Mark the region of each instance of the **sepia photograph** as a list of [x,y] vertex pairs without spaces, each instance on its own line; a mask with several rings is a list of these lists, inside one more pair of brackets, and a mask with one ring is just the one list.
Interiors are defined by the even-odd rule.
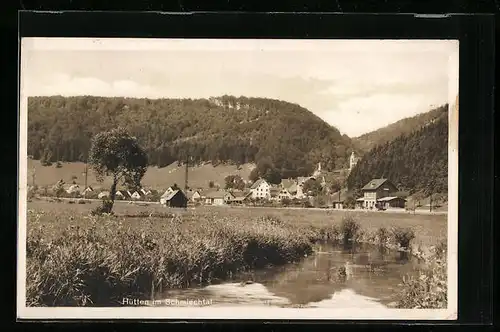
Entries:
[[39,319],[135,318],[140,319],[354,319],[457,320],[458,156],[458,99],[459,45],[458,40],[250,39],[21,38],[20,61],[18,251],[17,310],[18,318]]

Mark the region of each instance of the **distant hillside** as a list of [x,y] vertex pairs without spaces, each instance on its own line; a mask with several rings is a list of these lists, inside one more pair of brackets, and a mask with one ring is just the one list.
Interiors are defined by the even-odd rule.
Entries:
[[440,116],[421,128],[407,135],[401,135],[392,141],[377,146],[365,154],[353,169],[347,180],[348,187],[355,190],[360,188],[374,178],[388,178],[403,190],[407,190],[411,193],[420,192],[425,195],[433,193],[446,193],[448,182],[448,114],[444,111]]
[[440,118],[443,114],[447,114],[448,106],[447,104],[427,112],[415,116],[403,119],[387,126],[374,131],[352,139],[356,147],[366,152],[376,146],[390,141],[401,135],[409,134],[437,118]]
[[325,170],[344,168],[353,147],[350,139],[306,109],[296,104],[270,99],[225,96],[207,99],[155,99],[111,98],[90,96],[74,97],[53,96],[49,97],[30,97],[28,101],[28,153],[33,159],[40,160],[45,164],[58,161],[73,162],[86,160],[92,137],[99,132],[122,126],[136,136],[147,152],[150,166],[164,167],[178,160],[185,160],[188,153],[195,163],[209,161],[216,165],[221,163],[236,164],[257,163],[264,158],[284,178],[311,174],[317,162],[321,162]]
[[[33,168],[36,172],[35,183],[38,187],[52,186],[61,179],[68,184],[74,181],[82,187],[85,183],[84,170],[85,172],[85,164],[81,162],[77,162],[61,163],[61,167],[57,168],[55,164],[49,167],[42,166],[40,161],[28,159],[28,185],[32,185],[32,180]],[[224,178],[229,175],[239,175],[243,178],[247,179],[254,166],[250,164],[241,165],[239,169],[234,165],[219,165],[215,167],[209,164],[189,168],[188,180],[190,188],[208,188],[210,180],[220,184],[223,188],[225,182]],[[141,183],[145,188],[160,190],[164,190],[175,183],[180,187],[184,189],[185,177],[185,167],[177,167],[177,162],[162,168],[149,167]],[[103,183],[98,182],[90,169],[87,179],[87,184],[95,188],[105,188],[109,190],[111,183],[111,179],[106,177]]]

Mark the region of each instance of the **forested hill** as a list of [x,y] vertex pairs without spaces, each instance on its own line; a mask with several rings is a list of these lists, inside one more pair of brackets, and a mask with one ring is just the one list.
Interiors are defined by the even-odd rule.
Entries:
[[352,139],[354,143],[361,151],[368,151],[376,146],[390,141],[401,135],[408,134],[430,122],[435,119],[440,118],[443,114],[447,114],[448,105],[446,104],[428,112],[400,120],[387,126]]
[[448,116],[447,111],[423,127],[407,135],[401,135],[392,141],[377,146],[364,155],[351,172],[347,180],[348,187],[356,191],[361,188],[373,178],[388,178],[401,189],[412,193],[420,191],[426,194],[435,193],[446,193],[448,182]]
[[150,165],[162,167],[178,160],[185,160],[187,152],[193,158],[193,162],[209,161],[213,163],[228,162],[239,164],[271,159],[276,169],[285,177],[309,174],[317,162],[322,162],[322,167],[328,170],[345,167],[353,145],[350,139],[306,109],[296,104],[270,99],[225,96],[207,99],[142,99],[86,96],[76,97],[51,96],[47,97],[30,97],[28,103],[28,154],[34,159],[40,159],[44,163],[59,161],[86,161],[92,137],[99,132],[122,126],[138,139],[147,152]]

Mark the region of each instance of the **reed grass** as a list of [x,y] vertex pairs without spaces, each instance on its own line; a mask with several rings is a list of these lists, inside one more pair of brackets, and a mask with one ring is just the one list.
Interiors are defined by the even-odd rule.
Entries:
[[[302,222],[291,222],[273,214],[253,217],[249,213],[245,216],[233,216],[224,210],[201,213],[142,212],[135,215],[109,215],[96,216],[72,213],[33,211],[29,210],[28,217],[26,293],[28,306],[106,306],[121,305],[122,298],[133,296],[149,300],[156,291],[207,284],[220,279],[226,279],[236,272],[297,261],[312,253],[313,243],[319,241],[346,243],[364,242],[380,245],[392,249],[410,251],[416,234],[412,228],[393,228],[391,233],[385,226],[377,229],[363,227],[355,217],[348,215],[341,218],[329,217],[329,221],[321,224]],[[429,262],[421,272],[421,278],[406,278],[402,281],[399,307],[446,307],[446,268],[438,264],[446,263],[446,244],[437,242],[431,253],[424,258]]]

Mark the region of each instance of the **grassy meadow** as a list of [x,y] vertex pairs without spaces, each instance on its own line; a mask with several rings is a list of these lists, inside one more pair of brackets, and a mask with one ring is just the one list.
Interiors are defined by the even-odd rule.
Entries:
[[[32,174],[34,169],[36,173],[36,183],[39,187],[52,186],[61,179],[67,183],[72,183],[74,177],[76,177],[75,182],[83,186],[85,182],[84,176],[85,164],[81,162],[77,162],[61,163],[61,167],[57,168],[55,163],[50,166],[42,166],[39,160],[28,159],[28,183],[32,185]],[[249,164],[242,165],[239,169],[236,165],[222,165],[214,166],[209,164],[189,168],[189,182],[191,187],[196,188],[200,187],[204,188],[208,187],[208,181],[211,180],[223,186],[225,177],[229,175],[240,175],[243,179],[247,179],[252,169],[253,165]],[[177,167],[177,163],[173,163],[163,168],[153,167],[148,167],[146,173],[141,182],[146,188],[164,190],[175,183],[183,186],[185,177],[185,167]],[[87,180],[87,184],[96,188],[104,188],[108,189],[111,185],[111,179],[107,178],[101,183],[97,182],[96,178],[91,169],[89,169]]]
[[[148,297],[156,291],[209,283],[218,279],[223,279],[238,271],[293,262],[312,252],[312,244],[319,240],[373,242],[395,248],[402,247],[406,238],[408,247],[417,253],[441,247],[447,233],[446,216],[307,210],[295,210],[260,208],[205,207],[185,210],[168,209],[153,203],[148,206],[120,203],[115,204],[114,215],[90,216],[89,212],[100,203],[71,204],[67,201],[55,202],[34,200],[28,203],[27,242],[27,305],[36,306],[108,306],[116,304],[125,296]],[[423,272],[424,278],[417,280],[404,280],[402,304],[406,307],[440,307],[445,303],[445,269],[437,272],[435,264]],[[432,290],[441,288],[435,295]]]

